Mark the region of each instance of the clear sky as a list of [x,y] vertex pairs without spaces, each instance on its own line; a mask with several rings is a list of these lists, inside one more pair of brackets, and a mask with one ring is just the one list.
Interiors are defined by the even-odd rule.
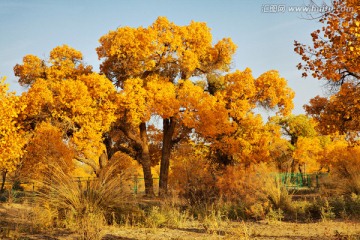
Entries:
[[[255,77],[268,70],[275,69],[279,71],[281,76],[287,79],[290,86],[296,93],[294,114],[304,113],[302,106],[308,102],[310,98],[323,93],[321,86],[323,83],[311,78],[305,79],[301,77],[301,72],[297,70],[296,65],[301,59],[293,50],[294,39],[304,43],[310,43],[310,33],[321,26],[316,21],[304,19],[306,12],[291,12],[290,8],[294,6],[306,6],[310,4],[310,0],[188,0],[109,0],[96,1],[64,0],[59,1],[51,0],[0,0],[0,76],[6,76],[12,90],[19,93],[25,90],[18,85],[13,72],[14,65],[22,62],[22,57],[28,54],[36,55],[42,58],[47,58],[51,49],[59,45],[66,44],[82,52],[86,63],[92,65],[96,71],[100,63],[96,53],[95,48],[99,46],[98,39],[109,31],[122,26],[129,26],[134,27],[150,25],[159,16],[165,16],[171,21],[179,25],[187,25],[191,20],[205,22],[212,30],[214,42],[226,37],[231,37],[238,47],[234,60],[233,68],[242,70],[248,67],[252,69]],[[315,4],[322,5],[322,0],[312,0]]]

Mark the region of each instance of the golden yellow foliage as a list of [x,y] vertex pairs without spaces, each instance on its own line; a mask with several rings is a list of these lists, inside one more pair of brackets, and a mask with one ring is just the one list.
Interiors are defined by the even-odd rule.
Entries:
[[[50,59],[47,61],[42,61],[45,74],[30,80],[25,80],[31,85],[27,92],[23,93],[21,100],[26,107],[20,117],[30,132],[36,126],[42,122],[47,122],[61,130],[63,139],[67,140],[69,145],[77,152],[75,158],[88,164],[95,170],[98,168],[98,159],[105,149],[103,142],[103,133],[109,130],[111,125],[116,119],[115,112],[117,108],[117,94],[116,90],[112,84],[105,76],[95,73],[91,73],[91,67],[82,65],[82,53],[65,45],[53,49],[50,54]],[[27,61],[21,65],[17,65],[15,69],[31,69],[31,62]],[[18,74],[21,82],[24,77],[25,71],[19,71]],[[33,69],[38,69],[36,63]]]
[[8,92],[8,86],[5,82],[5,78],[0,79],[0,108],[1,112],[0,117],[0,171],[10,172],[14,171],[19,163],[20,159],[23,154],[23,148],[26,143],[27,139],[26,135],[22,127],[22,123],[18,121],[18,116],[25,107],[24,103],[20,101],[19,97],[14,94]]
[[282,114],[282,115],[286,115],[290,114],[294,106],[292,101],[295,95],[292,89],[288,87],[287,82],[284,78],[280,77],[279,73],[274,70],[265,73],[256,79],[255,83],[257,94],[256,100],[258,101],[261,106],[272,109],[278,106],[278,112]]
[[126,79],[139,77],[144,79],[149,75],[158,74],[167,78],[169,82],[174,82],[175,78],[187,79],[193,76],[199,76],[214,69],[221,70],[228,70],[231,60],[236,48],[231,39],[225,38],[213,46],[210,30],[205,23],[196,22],[192,21],[188,26],[178,26],[171,22],[166,17],[159,17],[152,25],[147,28],[140,27],[138,28],[122,27],[108,33],[99,39],[101,46],[97,48],[98,56],[104,59],[100,69],[121,88]]
[[[228,74],[220,80],[222,87],[215,92],[217,106],[216,110],[220,109],[220,113],[224,114],[223,110],[227,119],[225,124],[214,123],[226,134],[214,141],[213,147],[232,157],[235,160],[248,164],[263,161],[268,161],[270,158],[269,146],[273,140],[274,129],[269,129],[269,126],[265,126],[260,115],[254,113],[255,108],[259,105],[271,109],[277,109],[278,114],[285,115],[289,114],[293,106],[292,100],[294,96],[293,92],[287,85],[285,79],[281,78],[276,71],[267,72],[256,79],[252,76],[252,71],[248,68],[243,71],[238,70],[234,73]],[[219,120],[223,118],[216,116]],[[221,135],[221,132],[216,133]]]
[[317,137],[302,137],[300,136],[297,141],[295,150],[293,154],[293,158],[298,161],[300,165],[306,164],[306,172],[318,172],[320,169],[320,164],[318,160],[319,157],[323,150],[321,144],[320,139]]

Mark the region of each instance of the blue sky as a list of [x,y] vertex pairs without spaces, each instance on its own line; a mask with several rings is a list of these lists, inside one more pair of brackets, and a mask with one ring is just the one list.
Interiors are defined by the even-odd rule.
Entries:
[[[304,19],[306,12],[290,12],[288,7],[309,5],[309,0],[176,0],[149,0],[145,1],[117,0],[90,1],[70,0],[55,1],[47,0],[0,0],[0,76],[6,76],[11,89],[19,93],[25,90],[18,85],[12,70],[15,64],[22,62],[22,57],[29,53],[46,59],[51,49],[59,45],[66,44],[79,50],[83,53],[85,62],[93,66],[96,71],[100,63],[97,57],[95,49],[99,45],[98,39],[109,31],[121,26],[148,26],[159,16],[165,16],[171,21],[179,25],[187,25],[191,20],[205,22],[212,30],[214,42],[229,36],[239,46],[234,59],[233,68],[242,70],[248,67],[252,69],[255,77],[268,70],[275,69],[279,71],[281,76],[287,79],[290,86],[296,93],[294,114],[304,113],[302,106],[308,102],[310,98],[323,93],[321,86],[323,83],[311,78],[305,79],[301,77],[301,72],[297,70],[296,65],[301,59],[293,50],[293,41],[297,40],[304,43],[310,43],[310,33],[321,26],[316,21]],[[263,12],[271,5],[285,6],[285,11],[276,13]],[[321,4],[322,0],[313,0],[316,4]]]

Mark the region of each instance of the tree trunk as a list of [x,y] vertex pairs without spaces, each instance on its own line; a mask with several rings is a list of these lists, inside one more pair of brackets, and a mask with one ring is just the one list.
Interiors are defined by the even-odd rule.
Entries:
[[297,160],[293,159],[291,165],[291,174],[294,175],[296,171],[296,169],[298,169],[299,162]]
[[307,186],[305,167],[305,163],[301,163],[303,164],[299,164],[298,168],[301,178],[303,186]]
[[171,151],[173,146],[173,142],[172,139],[175,129],[176,123],[175,121],[172,117],[167,119],[163,119],[163,136],[162,153],[160,165],[160,169],[159,190],[159,195],[162,196],[166,195],[168,192],[168,184],[169,166]]
[[4,188],[6,179],[7,172],[8,171],[4,170],[2,172],[2,182],[0,192],[4,192]]
[[299,163],[297,160],[293,159],[292,160],[291,166],[290,169],[291,167],[290,172],[291,170],[290,178],[290,182],[294,183],[292,182],[296,181],[297,183],[297,177],[295,173],[296,173],[296,169],[298,169]]
[[145,186],[145,192],[146,196],[150,197],[154,197],[153,180],[151,170],[151,165],[149,149],[148,142],[146,127],[146,122],[145,124],[144,122],[140,124],[140,137],[142,141],[142,145],[141,162],[140,160],[143,169]]
[[104,150],[102,154],[100,155],[99,160],[99,169],[101,172],[101,168],[102,170],[108,163],[108,155],[106,151]]

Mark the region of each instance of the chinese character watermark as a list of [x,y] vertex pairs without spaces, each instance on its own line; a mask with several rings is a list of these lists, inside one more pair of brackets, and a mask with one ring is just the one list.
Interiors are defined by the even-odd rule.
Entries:
[[261,9],[263,13],[284,13],[286,10],[286,5],[284,4],[264,4],[266,5],[262,5],[262,9]]

